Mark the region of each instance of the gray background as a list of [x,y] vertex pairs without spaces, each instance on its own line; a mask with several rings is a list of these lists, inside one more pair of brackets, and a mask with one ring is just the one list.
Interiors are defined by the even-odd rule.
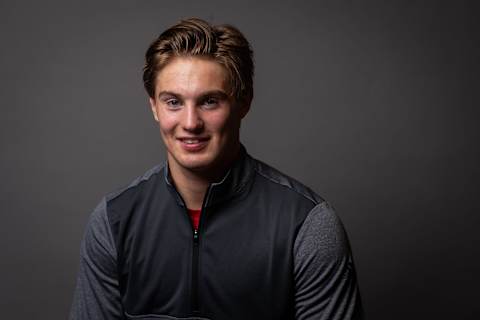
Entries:
[[479,56],[478,11],[471,1],[312,1],[308,2],[222,1],[100,1],[96,3],[57,1],[4,2],[0,3],[1,193],[0,311],[2,319],[66,319],[77,273],[79,245],[86,219],[103,194],[124,185],[165,158],[157,127],[151,115],[140,77],[144,51],[155,36],[182,17],[197,16],[215,23],[232,23],[243,31],[255,50],[256,72],[254,104],[242,127],[242,139],[250,153],[309,185],[334,204],[349,233],[368,319],[478,319],[479,223],[478,181],[479,177]]

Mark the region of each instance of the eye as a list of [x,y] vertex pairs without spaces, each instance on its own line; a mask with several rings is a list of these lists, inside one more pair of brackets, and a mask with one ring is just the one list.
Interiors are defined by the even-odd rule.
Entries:
[[207,109],[211,109],[217,107],[219,104],[219,99],[218,99],[214,97],[208,97],[204,100],[203,104]]
[[175,98],[170,98],[165,100],[166,105],[171,109],[178,109],[181,105],[179,100]]

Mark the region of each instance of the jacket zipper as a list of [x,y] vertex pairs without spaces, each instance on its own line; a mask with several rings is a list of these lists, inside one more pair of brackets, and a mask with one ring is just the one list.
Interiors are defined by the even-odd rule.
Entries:
[[192,266],[192,286],[191,290],[192,312],[194,316],[198,316],[200,314],[199,301],[199,289],[198,291],[199,283],[198,269],[199,259],[199,249],[200,235],[200,231],[202,224],[202,219],[206,213],[206,206],[208,202],[211,186],[209,186],[203,201],[201,209],[199,222],[198,229],[195,229],[192,223],[193,235],[193,243]]
[[193,241],[192,274],[192,287],[191,289],[192,311],[194,315],[198,315],[199,311],[198,294],[198,269],[199,247],[199,237],[198,230],[194,229],[193,237]]

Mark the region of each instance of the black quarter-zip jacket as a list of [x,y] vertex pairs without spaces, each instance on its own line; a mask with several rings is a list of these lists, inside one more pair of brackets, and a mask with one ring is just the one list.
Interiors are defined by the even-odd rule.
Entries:
[[105,196],[90,216],[82,243],[79,273],[70,319],[265,319],[361,319],[361,305],[354,267],[347,237],[339,219],[327,202],[302,184],[250,156],[242,146],[241,155],[221,181],[210,185],[204,199],[198,232],[193,229],[186,207],[170,178],[167,165],[154,167],[125,187]]

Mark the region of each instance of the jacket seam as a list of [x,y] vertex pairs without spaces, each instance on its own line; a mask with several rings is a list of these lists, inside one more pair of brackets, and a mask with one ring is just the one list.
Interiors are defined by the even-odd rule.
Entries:
[[142,176],[135,179],[129,184],[125,187],[119,189],[110,193],[105,196],[107,202],[111,201],[117,198],[129,190],[136,187],[149,180],[154,176],[158,175],[163,168],[163,166],[157,165],[149,170]]
[[319,202],[310,197],[298,190],[290,186],[280,182],[262,172],[256,167],[254,169],[257,173],[270,181],[274,183],[282,186],[288,188],[288,189],[293,191],[300,195],[309,200],[316,205],[317,205],[324,202]]
[[[318,209],[322,207],[325,208],[328,204],[329,203],[325,200],[321,201],[323,202],[320,202],[313,207],[308,213],[302,221],[299,226],[298,230],[295,235],[293,243],[292,251],[295,251],[296,244],[298,237],[298,236],[300,233],[305,224],[305,222],[310,216],[315,209]],[[292,252],[294,261],[296,259],[298,252]]]
[[[105,208],[104,213],[107,224],[108,229],[108,233],[109,241],[112,245],[112,247],[114,250],[115,251],[113,257],[115,257],[114,261],[115,263],[116,264],[118,260],[118,251],[111,227],[110,219],[109,219],[107,202],[105,196],[104,198],[105,204]],[[118,278],[118,273],[117,276]]]

